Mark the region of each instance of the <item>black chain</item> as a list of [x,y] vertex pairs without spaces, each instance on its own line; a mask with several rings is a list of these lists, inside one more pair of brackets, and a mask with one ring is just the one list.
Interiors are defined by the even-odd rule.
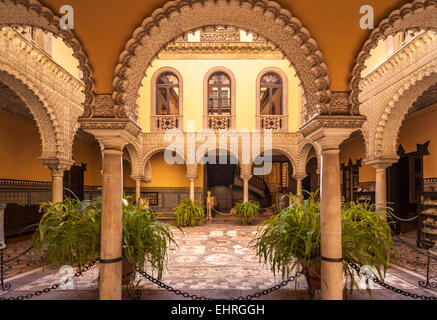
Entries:
[[[271,293],[280,289],[285,286],[289,283],[295,280],[304,274],[302,272],[298,272],[294,275],[285,280],[281,283],[274,286],[268,289],[258,292],[254,294],[245,296],[245,297],[241,296],[237,298],[223,299],[217,299],[205,297],[187,293],[180,290],[177,290],[170,286],[164,283],[152,276],[146,273],[145,271],[138,269],[137,272],[142,276],[153,283],[164,289],[177,295],[182,296],[187,299],[189,298],[193,300],[239,300],[243,301],[252,300],[255,298],[260,298],[261,296],[265,296]],[[137,290],[134,292],[138,295],[142,290]]]
[[[433,296],[429,296],[414,294],[403,290],[392,286],[387,284],[376,277],[369,277],[369,279],[381,286],[389,290],[402,295],[413,298],[413,299],[430,300],[437,300],[437,297]],[[361,271],[360,267],[353,263],[349,261],[348,262],[349,266],[356,270],[359,275],[362,274],[366,274],[362,272]]]
[[[36,296],[39,296],[43,294],[49,293],[50,291],[58,289],[60,286],[65,284],[71,279],[67,278],[66,280],[61,282],[62,283],[51,285],[53,286],[45,288],[42,290],[38,290],[32,293],[29,293],[25,295],[21,295],[16,297],[12,297],[4,298],[0,297],[0,301],[11,300],[20,300],[31,299]],[[98,259],[94,261],[83,267],[75,273],[74,278],[76,278],[80,277],[87,271],[97,263]]]
[[17,260],[31,251],[34,247],[33,244],[30,248],[26,249],[26,250],[15,257],[9,259],[5,261],[4,262],[4,263],[8,263],[12,261]]

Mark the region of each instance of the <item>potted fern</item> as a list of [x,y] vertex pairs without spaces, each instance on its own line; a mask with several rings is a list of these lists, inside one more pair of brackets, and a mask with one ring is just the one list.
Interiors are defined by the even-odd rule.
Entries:
[[198,224],[202,223],[205,217],[205,213],[203,207],[201,203],[197,201],[192,201],[191,199],[187,199],[181,203],[176,207],[174,209],[178,226],[183,227],[191,226],[193,227]]
[[[320,274],[320,203],[316,199],[316,194],[299,204],[295,203],[261,225],[253,242],[256,253],[261,262],[268,264],[273,272],[281,275],[284,279],[299,270],[305,274],[310,294],[316,289],[321,289]],[[346,278],[346,289],[359,288],[355,280],[355,271],[349,266],[348,262],[352,262],[360,266],[367,265],[377,270],[379,277],[383,278],[389,265],[391,250],[394,250],[389,223],[381,219],[374,206],[368,203],[350,203],[342,210],[342,244],[344,260],[343,265],[343,272]]]
[[243,224],[251,224],[255,218],[259,213],[259,204],[253,201],[243,202],[244,201],[239,201],[235,206],[235,210],[237,214],[241,219]]
[[[33,237],[33,243],[35,248],[43,257],[46,263],[55,267],[59,267],[63,265],[69,265],[81,267],[99,258],[100,252],[101,231],[100,227],[101,215],[101,198],[90,201],[81,201],[69,198],[60,203],[44,202],[40,205],[40,210],[44,213]],[[169,226],[157,219],[157,214],[141,207],[137,208],[132,202],[129,196],[123,200],[123,225],[122,244],[123,256],[128,263],[123,263],[123,275],[131,274],[131,281],[135,278],[137,268],[143,269],[146,264],[150,265],[153,270],[157,272],[160,279],[167,260],[167,251],[170,245],[177,245]]]

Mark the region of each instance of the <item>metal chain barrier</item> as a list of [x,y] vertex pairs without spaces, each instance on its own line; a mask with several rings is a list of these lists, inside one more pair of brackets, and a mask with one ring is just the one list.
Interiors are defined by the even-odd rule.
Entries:
[[211,207],[212,210],[218,214],[226,216],[229,216],[236,215],[236,213],[228,213],[230,214],[220,212],[215,209],[213,208],[215,207]]
[[[394,292],[414,299],[429,300],[437,300],[437,297],[433,296],[429,296],[414,294],[398,288],[392,286],[387,284],[376,277],[369,277],[367,278],[371,280],[384,288]],[[361,272],[361,268],[355,264],[349,261],[346,262],[351,266],[351,267],[357,271],[358,275],[363,274],[365,275],[367,273]]]
[[388,210],[387,213],[388,213],[397,220],[401,221],[402,222],[409,222],[413,221],[417,219],[418,215],[417,215],[414,217],[406,219],[400,218],[393,213]]
[[[60,284],[55,284],[50,287],[45,288],[41,290],[38,290],[32,293],[29,293],[25,295],[20,295],[16,297],[10,297],[6,298],[0,297],[0,301],[11,300],[28,300],[41,295],[44,294],[49,293],[50,291],[58,289],[61,285],[65,285],[70,279],[68,277],[66,280],[59,283]],[[98,259],[83,267],[75,273],[74,278],[76,278],[80,277],[87,271],[96,264],[99,260],[100,259]]]
[[7,263],[17,260],[25,255],[31,251],[34,247],[33,245],[15,257],[9,259],[3,262],[6,263]]
[[268,210],[276,208],[276,205],[272,205],[272,206],[265,208],[258,209],[260,210],[258,211],[268,211]]
[[[137,269],[138,273],[145,278],[158,286],[176,295],[181,296],[188,299],[189,298],[193,300],[238,300],[243,301],[252,300],[255,298],[260,298],[261,296],[265,296],[271,293],[280,289],[296,279],[302,276],[303,274],[302,272],[298,272],[293,276],[292,276],[280,283],[268,289],[260,291],[254,294],[245,296],[241,296],[237,298],[224,299],[203,297],[179,290],[177,290],[170,286],[162,282],[156,278],[148,274],[144,270]],[[137,300],[141,295],[141,290],[137,289],[135,292]]]

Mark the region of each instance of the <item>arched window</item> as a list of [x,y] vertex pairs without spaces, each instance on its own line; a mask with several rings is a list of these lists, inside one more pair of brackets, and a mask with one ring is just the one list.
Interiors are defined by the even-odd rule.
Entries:
[[231,81],[228,75],[222,72],[216,72],[209,77],[208,82],[208,115],[232,115],[231,106]]
[[260,99],[260,115],[283,115],[283,97],[283,86],[281,77],[275,73],[271,72],[266,74],[261,78],[260,83],[260,91],[259,95]]
[[179,115],[179,81],[178,77],[174,74],[170,72],[163,72],[158,78],[156,82],[156,116],[171,115]]

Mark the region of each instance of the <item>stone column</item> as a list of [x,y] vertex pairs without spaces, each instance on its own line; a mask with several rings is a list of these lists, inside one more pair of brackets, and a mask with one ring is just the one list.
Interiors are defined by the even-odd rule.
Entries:
[[[397,162],[398,158],[393,157],[391,158],[381,158],[370,160],[366,160],[365,163],[371,166],[376,169],[375,200],[376,207],[376,211],[383,211],[387,205],[387,194],[386,173],[386,169],[390,167],[393,163]],[[382,215],[386,220],[386,212]]]
[[190,199],[193,201],[195,201],[195,181],[197,178],[197,166],[194,164],[188,164],[187,167],[187,174],[186,176],[189,181]]
[[51,170],[52,176],[52,202],[54,203],[63,202],[63,182],[64,172],[70,169],[74,161],[63,159],[52,158],[50,159],[40,159],[44,166]]
[[[306,176],[302,174],[298,175],[298,174],[294,175],[293,174],[293,178],[297,181],[297,185],[296,198],[299,200],[297,201],[301,201],[303,200],[302,187],[302,182],[303,180]],[[293,199],[290,199],[290,203],[291,201]],[[291,206],[291,203],[290,204]]]
[[131,176],[132,179],[135,180],[135,202],[138,207],[141,196],[141,182],[145,180],[145,178],[144,177],[136,176]]
[[339,154],[340,152],[339,145],[354,131],[361,126],[365,118],[358,116],[338,116],[338,118],[331,116],[319,116],[301,129],[304,135],[319,145],[321,150],[321,213],[320,217],[321,231],[321,298],[324,300],[342,300],[343,296],[343,265],[342,242],[341,201],[340,166]]
[[107,145],[104,150],[102,196],[101,238],[101,245],[100,256],[101,260],[100,267],[100,300],[121,300],[122,296],[122,263],[121,259],[122,255],[122,195],[123,191],[122,162],[122,146]]
[[62,202],[63,200],[63,183],[64,171],[60,170],[53,170],[52,173],[52,202],[55,203]]
[[249,181],[252,177],[252,166],[249,164],[241,164],[240,167],[240,176],[243,181],[243,202],[247,203],[249,200]]
[[322,299],[327,300],[341,300],[343,287],[342,268],[342,238],[341,233],[342,229],[341,218],[341,212],[340,169],[339,151],[338,147],[330,149],[322,149],[321,199],[321,252],[322,258],[321,267],[322,289]]
[[139,142],[139,136],[141,129],[137,123],[127,116],[126,112],[128,108],[124,105],[118,108],[114,107],[113,100],[104,95],[96,95],[96,103],[101,103],[101,107],[108,112],[117,114],[117,118],[100,118],[95,114],[93,118],[86,118],[84,117],[79,119],[82,129],[91,134],[98,140],[103,154],[102,161],[103,170],[102,189],[101,237],[100,258],[100,300],[122,300],[122,212],[123,180],[122,159],[124,146],[129,143],[134,144]]

